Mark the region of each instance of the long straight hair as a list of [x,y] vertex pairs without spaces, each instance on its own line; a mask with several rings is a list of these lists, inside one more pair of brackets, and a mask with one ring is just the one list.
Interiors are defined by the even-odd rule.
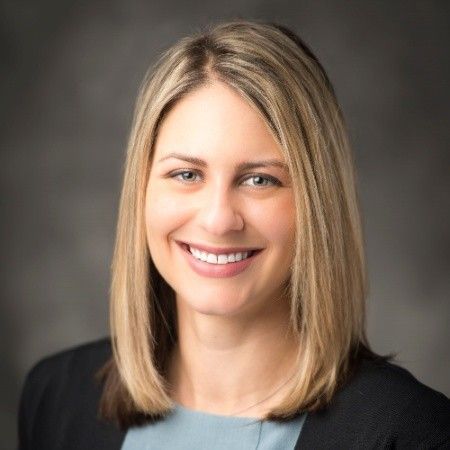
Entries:
[[146,75],[138,97],[128,146],[113,259],[110,298],[110,318],[112,357],[97,375],[103,382],[103,391],[99,409],[100,416],[114,422],[122,429],[166,416],[175,406],[169,395],[166,375],[169,354],[177,340],[175,294],[156,269],[151,259],[146,241],[144,211],[146,187],[158,128],[168,111],[185,95],[217,79],[235,90],[259,112],[281,148],[290,172],[295,199],[296,239],[287,292],[290,299],[290,326],[298,342],[299,353],[296,380],[290,394],[263,418],[270,420],[286,420],[303,411],[316,411],[326,406],[339,388],[348,379],[362,357],[384,360],[392,359],[392,355],[380,356],[371,351],[366,335],[365,300],[368,291],[363,237],[353,159],[343,116],[330,81],[318,60],[298,36],[284,26],[253,21],[236,20],[208,27],[182,39],[164,53]]

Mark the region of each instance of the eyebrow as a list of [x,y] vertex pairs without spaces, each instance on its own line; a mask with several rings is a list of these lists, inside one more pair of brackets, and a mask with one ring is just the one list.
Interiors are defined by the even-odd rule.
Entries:
[[[287,164],[277,159],[268,159],[266,160],[259,160],[244,162],[235,165],[235,170],[239,171],[257,168],[258,167],[266,167],[271,166],[278,167],[288,172],[289,172]],[[202,167],[207,167],[207,162],[197,157],[174,152],[176,153],[170,153],[159,160],[158,163],[164,161],[168,159],[173,158],[179,159]]]

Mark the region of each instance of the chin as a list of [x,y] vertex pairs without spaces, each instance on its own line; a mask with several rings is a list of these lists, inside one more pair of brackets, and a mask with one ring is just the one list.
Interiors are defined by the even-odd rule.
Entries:
[[229,317],[238,314],[245,308],[245,303],[236,299],[231,301],[228,299],[213,298],[209,297],[203,301],[197,297],[198,298],[179,300],[183,303],[183,307],[201,314],[213,316],[220,316]]

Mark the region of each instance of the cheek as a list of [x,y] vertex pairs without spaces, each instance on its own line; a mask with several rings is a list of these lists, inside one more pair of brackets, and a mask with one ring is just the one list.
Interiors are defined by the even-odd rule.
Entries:
[[294,239],[295,227],[295,206],[290,194],[285,196],[280,196],[269,204],[264,205],[264,207],[258,209],[254,217],[255,222],[262,235],[270,242],[274,245],[292,245]]
[[145,210],[145,217],[147,236],[149,244],[157,241],[161,242],[161,238],[173,231],[182,223],[185,212],[175,198],[156,185],[149,182],[146,193]]

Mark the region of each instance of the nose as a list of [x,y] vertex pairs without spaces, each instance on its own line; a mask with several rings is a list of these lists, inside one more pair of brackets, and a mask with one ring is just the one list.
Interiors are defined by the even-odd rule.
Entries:
[[228,186],[219,184],[205,189],[197,217],[202,228],[211,235],[223,235],[231,231],[238,231],[243,229],[244,222],[235,193],[231,192]]

